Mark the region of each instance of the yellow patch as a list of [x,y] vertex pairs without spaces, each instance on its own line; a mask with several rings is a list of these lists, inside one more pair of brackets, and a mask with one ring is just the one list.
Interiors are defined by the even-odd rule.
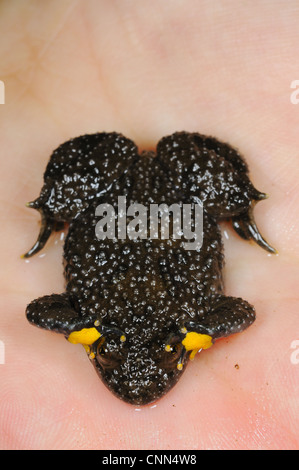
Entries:
[[212,337],[208,335],[198,333],[194,332],[188,332],[182,342],[182,344],[185,348],[188,351],[192,351],[190,355],[190,359],[192,360],[197,352],[201,349],[207,349],[211,347],[213,343],[212,342]]
[[71,333],[67,339],[73,344],[77,344],[90,345],[94,343],[101,335],[96,328],[92,327],[90,328],[84,328],[79,331],[75,331]]

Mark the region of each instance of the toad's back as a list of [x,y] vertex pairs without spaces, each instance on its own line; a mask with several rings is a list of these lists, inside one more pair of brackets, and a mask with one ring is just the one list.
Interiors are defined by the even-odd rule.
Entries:
[[[146,209],[149,218],[150,204],[165,204],[169,207],[176,202],[181,207],[185,196],[171,184],[158,161],[150,154],[143,154],[122,178],[113,185],[109,194],[99,200],[71,224],[65,246],[65,271],[68,283],[67,290],[78,298],[82,315],[98,312],[100,307],[102,317],[110,324],[115,323],[121,328],[134,318],[143,318],[153,312],[154,321],[159,321],[160,314],[164,324],[175,321],[182,323],[185,319],[198,319],[206,314],[215,295],[222,290],[221,271],[223,257],[219,229],[213,219],[204,214],[204,234],[202,247],[198,250],[184,248],[186,240],[173,238],[172,228],[173,218],[170,211],[169,239],[151,239],[149,229],[147,239],[136,238],[130,239],[127,232],[125,239],[98,239],[96,235],[96,225],[101,219],[95,215],[97,204],[110,204],[117,211],[120,196],[126,196],[126,209],[132,204],[142,204]],[[117,221],[113,219],[113,223],[117,230]],[[172,312],[167,319],[167,310]],[[151,224],[147,218],[147,228]]]

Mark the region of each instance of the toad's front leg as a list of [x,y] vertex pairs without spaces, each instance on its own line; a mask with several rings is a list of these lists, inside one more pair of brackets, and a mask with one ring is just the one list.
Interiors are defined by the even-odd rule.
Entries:
[[104,341],[107,336],[115,333],[121,343],[126,340],[124,333],[116,327],[107,325],[103,325],[97,314],[90,314],[82,315],[79,304],[76,297],[72,294],[66,292],[61,294],[57,294],[47,295],[36,299],[29,304],[26,309],[26,316],[28,321],[35,326],[61,334],[72,344],[82,344],[92,362],[96,357],[99,345]]
[[[192,360],[197,352],[210,348],[217,339],[241,332],[250,326],[254,322],[256,317],[254,307],[241,298],[231,297],[232,296],[219,295],[211,306],[204,318],[193,321],[187,321],[184,325],[180,332],[181,340],[181,353],[176,367],[180,370],[182,369],[187,356]],[[168,344],[165,349],[172,352],[172,346]]]
[[78,303],[75,297],[66,293],[61,294],[54,294],[41,297],[33,301],[27,306],[26,313],[27,318],[30,323],[38,327],[58,333],[62,334],[70,343],[83,345],[90,359],[93,360],[96,355],[98,344],[106,333],[107,329],[101,323],[96,315],[81,315]]
[[194,321],[187,322],[185,325],[188,331],[190,330],[196,332],[205,334],[211,336],[211,341],[237,333],[241,332],[250,326],[255,320],[256,316],[254,307],[246,301],[241,298],[223,295],[219,295],[211,306],[209,311],[204,319],[193,322]]
[[138,157],[137,147],[132,141],[117,133],[95,133],[97,134],[84,135],[70,140],[59,146],[53,153],[47,166],[44,176],[44,184],[39,197],[35,201],[28,203],[27,207],[34,208],[40,212],[42,221],[39,235],[37,241],[23,257],[30,257],[42,249],[53,231],[62,229],[64,222],[68,223],[79,216],[90,204],[94,199],[109,191],[112,184],[125,173]]
[[54,294],[41,297],[33,301],[27,306],[26,315],[29,322],[36,326],[59,333],[63,334],[69,341],[73,343],[77,342],[86,345],[90,345],[101,336],[97,328],[97,319],[94,315],[81,316],[78,303],[74,297],[66,293],[62,294]]

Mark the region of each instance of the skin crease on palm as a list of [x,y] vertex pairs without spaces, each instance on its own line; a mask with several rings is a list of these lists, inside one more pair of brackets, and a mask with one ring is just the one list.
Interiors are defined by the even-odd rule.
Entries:
[[[299,265],[299,229],[298,222],[299,190],[299,106],[291,103],[291,81],[298,79],[299,2],[295,1],[166,1],[93,0],[48,2],[5,0],[0,2],[0,78],[5,84],[5,105],[0,105],[1,121],[1,298],[0,339],[5,347],[5,361],[0,367],[0,449],[297,449],[299,430],[298,416],[299,366],[292,358],[294,341],[299,340],[298,291]],[[31,247],[39,231],[39,215],[24,205],[39,195],[44,170],[50,154],[61,142],[85,133],[117,130],[135,141],[141,149],[153,149],[160,138],[179,130],[212,135],[237,147],[246,158],[254,185],[271,196],[256,206],[255,217],[261,232],[280,254],[272,256],[254,244],[241,240],[228,225],[222,225],[225,248],[225,278],[227,294],[242,297],[255,305],[257,320],[246,332],[219,341],[212,348],[197,355],[175,387],[155,404],[137,408],[115,398],[97,377],[82,347],[68,343],[60,335],[35,328],[26,321],[25,312],[27,303],[42,295],[63,292],[62,254],[63,234],[54,234],[43,251],[26,262],[19,256]]]

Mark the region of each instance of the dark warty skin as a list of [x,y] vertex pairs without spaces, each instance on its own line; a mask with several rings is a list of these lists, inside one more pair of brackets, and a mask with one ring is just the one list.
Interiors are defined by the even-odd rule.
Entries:
[[[27,205],[40,211],[42,223],[37,241],[25,257],[32,256],[43,248],[52,232],[60,230],[68,223],[69,227],[64,247],[65,292],[36,299],[28,305],[26,313],[28,320],[34,325],[63,334],[70,342],[83,344],[89,358],[103,382],[119,398],[131,404],[143,405],[157,400],[174,386],[197,351],[210,347],[216,339],[243,331],[255,321],[255,309],[243,299],[225,296],[223,291],[222,270],[224,261],[221,237],[218,224],[221,219],[229,220],[237,233],[246,240],[252,240],[271,253],[276,251],[263,239],[253,219],[253,205],[267,196],[255,189],[249,179],[247,165],[236,149],[213,138],[194,133],[178,132],[159,140],[156,152],[139,152],[133,141],[117,133],[101,133],[80,136],[64,143],[53,152],[44,175],[44,184],[39,197]],[[151,204],[195,203],[200,200],[203,205],[203,242],[200,249],[192,250],[185,249],[182,240],[174,238],[170,232],[170,239],[99,239],[94,235],[97,222],[96,207],[103,202],[117,207],[118,196],[126,196],[127,204],[139,203],[147,207]]]

